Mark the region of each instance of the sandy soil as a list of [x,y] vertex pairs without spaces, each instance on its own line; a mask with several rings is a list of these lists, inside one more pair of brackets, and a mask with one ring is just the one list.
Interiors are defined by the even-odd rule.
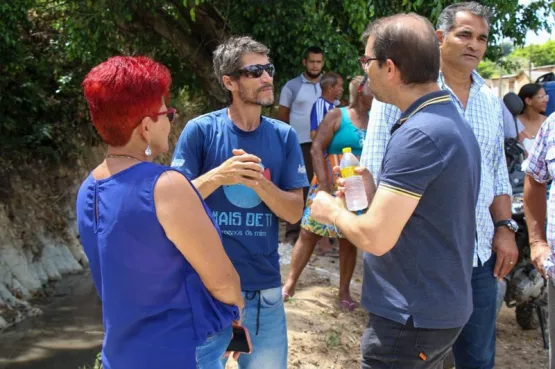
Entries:
[[[286,303],[286,309],[289,332],[289,367],[302,369],[317,368],[333,369],[338,368],[351,369],[360,368],[359,353],[360,338],[367,321],[367,314],[361,309],[348,313],[337,308],[338,278],[338,259],[313,256],[307,268],[303,273],[295,296],[291,301]],[[525,331],[519,328],[514,317],[514,310],[504,306],[498,319],[497,330],[497,345],[496,368],[540,369],[549,367],[547,351],[543,349],[543,344],[539,330]],[[360,252],[352,284],[353,298],[360,300],[362,272],[362,256]],[[286,277],[288,270],[288,262],[291,246],[281,246],[282,262],[282,276]]]

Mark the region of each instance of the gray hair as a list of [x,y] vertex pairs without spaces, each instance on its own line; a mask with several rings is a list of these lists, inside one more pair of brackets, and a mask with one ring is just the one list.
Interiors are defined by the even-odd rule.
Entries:
[[322,77],[320,81],[320,84],[322,91],[335,86],[342,77],[337,73],[333,72],[326,72]]
[[266,56],[269,54],[270,50],[264,45],[254,40],[248,36],[238,37],[240,36],[235,36],[229,38],[217,47],[213,54],[213,66],[215,74],[221,86],[225,89],[223,82],[223,76],[228,75],[239,70],[241,67],[241,57],[248,54],[260,54]]
[[491,15],[490,8],[476,2],[463,2],[450,5],[443,10],[440,14],[438,18],[437,25],[437,29],[441,31],[445,34],[449,32],[454,28],[456,23],[455,19],[457,13],[462,12],[467,12],[473,15],[481,17],[487,22],[488,26],[490,25],[490,17]]

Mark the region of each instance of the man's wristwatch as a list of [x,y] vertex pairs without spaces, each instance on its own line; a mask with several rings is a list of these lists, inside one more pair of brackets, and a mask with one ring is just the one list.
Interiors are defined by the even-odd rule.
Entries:
[[495,228],[502,227],[500,226],[505,226],[515,233],[519,230],[519,226],[518,226],[517,222],[512,219],[508,219],[506,220],[502,220],[495,223]]

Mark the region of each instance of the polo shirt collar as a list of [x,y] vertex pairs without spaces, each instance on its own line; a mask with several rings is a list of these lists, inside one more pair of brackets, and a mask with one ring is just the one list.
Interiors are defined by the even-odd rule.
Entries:
[[451,99],[449,92],[444,90],[440,90],[425,95],[421,97],[411,104],[402,114],[399,120],[395,123],[391,129],[390,133],[392,134],[404,123],[411,117],[418,112],[428,106],[434,104],[447,102],[452,100]]
[[[485,81],[479,74],[476,70],[474,70],[471,75],[471,90],[475,89],[479,89],[485,85]],[[438,83],[441,89],[449,89],[449,88],[446,83],[442,72],[440,70],[438,81]]]
[[450,99],[450,95],[448,91],[443,90],[439,90],[425,95],[421,97],[414,102],[403,112],[401,116],[400,121],[402,123],[423,108],[432,104],[449,101]]

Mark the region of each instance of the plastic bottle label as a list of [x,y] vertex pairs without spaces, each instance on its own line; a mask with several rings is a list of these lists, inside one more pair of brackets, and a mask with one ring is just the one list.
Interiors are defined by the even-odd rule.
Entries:
[[355,166],[350,166],[341,169],[341,174],[342,178],[347,178],[353,176],[358,175],[355,171]]

